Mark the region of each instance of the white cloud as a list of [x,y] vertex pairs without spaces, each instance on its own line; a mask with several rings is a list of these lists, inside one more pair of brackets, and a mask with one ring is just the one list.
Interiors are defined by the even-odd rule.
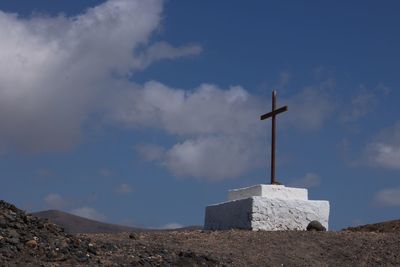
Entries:
[[[240,86],[232,86],[227,89],[223,89],[213,84],[203,84],[191,91],[172,88],[155,81],[149,81],[141,87],[121,93],[112,105],[112,119],[131,127],[148,126],[165,130],[169,133],[182,136],[195,135],[209,135],[216,134],[235,135],[242,134],[254,137],[264,133],[264,125],[259,119],[260,115],[268,111],[266,101],[258,96],[250,93]],[[298,93],[282,101],[282,105],[286,103],[289,107],[290,116],[283,116],[284,125],[304,130],[312,130],[319,129],[326,121],[334,109],[328,90],[321,86],[319,87],[307,87]]]
[[155,60],[176,58],[181,56],[198,54],[201,50],[200,46],[192,45],[175,48],[164,42],[152,44],[148,40],[161,22],[162,0],[110,0],[77,16],[69,17],[64,16],[52,17],[34,16],[28,19],[0,11],[0,62],[8,62],[0,65],[0,148],[14,148],[26,151],[63,150],[80,141],[81,125],[92,113],[101,113],[107,104],[109,98],[118,93],[118,88],[125,87],[126,79],[131,73],[144,68]]
[[290,186],[303,188],[307,188],[316,187],[320,185],[321,181],[319,175],[314,173],[307,173],[304,177],[296,179],[293,180],[290,184]]
[[307,87],[298,93],[286,99],[290,114],[286,116],[282,116],[282,120],[283,124],[289,124],[289,126],[302,130],[306,130],[307,131],[320,129],[331,115],[335,108],[335,107],[326,87],[320,86],[322,87]]
[[116,193],[122,195],[131,193],[133,190],[133,188],[128,184],[123,183],[123,184],[118,185],[115,190]]
[[375,142],[377,143],[373,143],[368,146],[368,150],[370,161],[371,162],[375,165],[381,167],[395,169],[400,169],[400,147],[397,145],[389,144],[382,142]]
[[44,201],[47,207],[51,209],[61,209],[68,205],[68,201],[65,199],[60,195],[56,193],[49,193],[44,199]]
[[252,168],[259,165],[263,158],[261,146],[258,142],[250,139],[247,140],[245,136],[211,136],[209,137],[203,137],[195,139],[189,139],[181,143],[175,145],[167,152],[165,162],[166,167],[178,176],[190,176],[200,178],[206,178],[214,180],[219,180],[227,178],[236,178]]
[[[125,95],[121,94],[117,101],[120,105],[113,104],[113,119],[122,123],[129,127],[146,127],[160,128],[170,134],[175,135],[183,139],[168,150],[156,145],[137,145],[136,150],[144,159],[160,162],[177,176],[203,178],[218,180],[237,177],[258,166],[264,159],[266,123],[260,121],[260,115],[267,111],[263,101],[239,86],[234,86],[224,90],[212,84],[204,84],[190,91],[171,88],[154,80],[145,84],[143,88],[127,91]],[[324,93],[322,89],[307,88],[288,100],[291,120],[287,120],[282,126],[311,130],[317,129],[323,125],[333,108],[328,95]]]
[[354,96],[348,106],[344,107],[344,112],[342,115],[342,120],[345,122],[352,122],[364,117],[373,111],[377,107],[382,97],[387,97],[391,90],[383,84],[378,84],[374,89],[369,89],[363,85],[360,85],[360,89],[358,93]]
[[132,127],[143,126],[149,126],[157,128],[165,129],[168,133],[180,135],[207,134],[231,134],[244,133],[253,136],[262,133],[262,125],[259,121],[259,117],[263,109],[262,102],[239,86],[233,86],[226,90],[219,88],[215,85],[209,84],[204,84],[191,91],[187,91],[179,89],[170,88],[158,82],[150,81],[145,84],[142,89],[126,91],[126,95],[121,94],[119,99],[115,99],[119,105],[113,103],[114,113],[114,119]]
[[162,59],[173,59],[185,56],[196,55],[202,52],[202,47],[196,44],[183,46],[179,47],[174,47],[169,44],[165,42],[159,42],[150,46],[145,53],[141,55],[140,61],[142,65],[142,68],[148,67],[152,62]]
[[148,161],[154,161],[163,159],[163,158],[165,154],[165,149],[161,146],[153,144],[140,144],[136,146],[135,147],[135,151],[144,159]]
[[186,177],[205,178],[215,180],[237,177],[256,166],[262,156],[262,143],[266,140],[263,137],[265,125],[259,119],[263,109],[262,102],[239,86],[234,86],[226,90],[210,84],[204,84],[191,91],[170,88],[160,83],[152,81],[145,84],[143,88],[129,91],[126,96],[120,95],[122,99],[117,101],[120,105],[114,105],[114,119],[130,127],[144,126],[161,129],[172,135],[176,135],[184,140],[167,149],[151,144],[142,144],[137,146],[136,150],[144,159],[159,162],[176,175]]
[[373,165],[379,167],[390,169],[400,169],[400,122],[397,122],[396,124],[388,128],[381,131],[375,139],[375,140],[368,144],[365,151],[365,156],[368,162]]
[[396,187],[398,188],[392,188],[384,189],[376,193],[375,197],[374,198],[375,203],[382,206],[395,206],[400,207],[400,187]]
[[77,208],[70,211],[72,214],[89,219],[95,220],[98,221],[105,221],[106,217],[105,215],[90,207],[85,206],[83,207]]
[[184,226],[178,223],[169,223],[167,224],[162,226],[157,229],[167,229],[165,230],[172,229],[176,229],[184,227]]
[[[257,166],[258,160],[263,159],[265,123],[259,121],[259,116],[266,111],[266,102],[237,85],[224,89],[212,84],[203,84],[190,91],[172,88],[154,81],[147,82],[142,86],[131,82],[132,74],[159,60],[199,54],[202,48],[196,44],[174,47],[162,41],[153,44],[149,40],[160,24],[163,0],[110,0],[75,17],[33,17],[26,19],[0,11],[0,62],[8,62],[0,67],[0,151],[6,147],[35,152],[42,151],[66,149],[79,142],[82,125],[93,113],[111,123],[117,122],[132,128],[145,127],[157,128],[177,137],[181,140],[169,149],[141,149],[145,158],[161,162],[176,175],[220,179],[236,177]],[[332,106],[322,89],[307,88],[287,101],[291,114],[287,117],[288,125],[302,129],[319,129],[331,113]],[[289,76],[285,74],[281,77],[284,84]]]
[[354,121],[360,118],[365,116],[375,108],[377,104],[377,97],[374,93],[374,92],[366,90],[362,90],[360,93],[353,97],[348,110],[347,111],[343,116],[343,121],[348,122]]
[[177,176],[189,176],[199,178],[207,178],[211,180],[219,180],[238,177],[251,169],[260,165],[261,159],[263,159],[261,145],[250,138],[246,140],[246,136],[211,136],[207,137],[202,137],[195,139],[189,139],[181,143],[175,145],[166,153],[165,166]]

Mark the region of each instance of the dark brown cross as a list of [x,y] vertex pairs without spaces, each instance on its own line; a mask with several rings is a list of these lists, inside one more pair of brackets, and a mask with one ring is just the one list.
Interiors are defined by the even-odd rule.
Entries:
[[260,119],[263,120],[268,119],[266,118],[272,117],[272,128],[271,139],[272,137],[271,144],[271,184],[277,184],[275,178],[275,150],[276,144],[275,146],[276,140],[276,115],[280,113],[284,112],[288,110],[288,107],[286,106],[276,109],[276,96],[277,94],[275,90],[272,93],[272,111],[261,116]]

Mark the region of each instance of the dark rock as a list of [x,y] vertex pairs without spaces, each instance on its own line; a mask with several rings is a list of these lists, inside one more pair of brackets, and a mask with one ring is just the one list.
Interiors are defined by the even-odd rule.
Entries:
[[25,243],[25,244],[28,248],[35,249],[38,245],[36,240],[30,240]]
[[15,245],[19,244],[20,240],[21,239],[17,238],[12,237],[12,238],[7,239],[7,242],[10,244]]
[[23,229],[24,228],[24,224],[17,222],[15,224],[14,222],[11,226],[16,229]]
[[68,243],[69,239],[65,240],[61,240],[60,242],[60,240],[56,242],[56,247],[57,247],[62,251],[64,251],[68,249],[69,245]]
[[19,238],[20,236],[20,235],[16,230],[12,229],[11,228],[8,232],[8,236],[11,238]]
[[326,229],[319,221],[313,220],[315,221],[311,221],[308,225],[306,229],[308,230],[306,231],[326,231]]
[[16,221],[16,215],[18,214],[14,213],[16,212],[10,211],[6,214],[4,214],[5,219],[12,222]]
[[79,262],[87,262],[89,259],[88,254],[82,251],[79,251],[76,253],[76,257]]
[[139,239],[139,235],[136,233],[130,233],[129,236],[130,239],[134,239],[135,240]]
[[[47,220],[38,218],[30,215],[26,215],[24,211],[18,209],[14,206],[4,201],[0,201],[0,267],[4,261],[9,262],[9,266],[52,266],[52,262],[57,261],[68,261],[64,266],[75,266],[76,261],[83,262],[89,262],[91,259],[88,254],[96,255],[97,251],[90,242],[89,238],[79,238],[66,234],[62,228],[55,224]],[[26,262],[31,263],[27,265]]]
[[88,250],[87,251],[92,254],[96,255],[97,254],[97,250],[95,246],[93,244],[89,243],[88,248]]
[[5,218],[0,218],[0,228],[5,228],[7,225]]
[[58,255],[55,251],[51,250],[52,251],[48,251],[46,255],[48,257],[46,258],[53,259],[57,258]]
[[112,251],[111,252],[119,250],[117,249],[119,248],[115,245],[110,243],[106,243],[102,245],[102,248],[108,251]]

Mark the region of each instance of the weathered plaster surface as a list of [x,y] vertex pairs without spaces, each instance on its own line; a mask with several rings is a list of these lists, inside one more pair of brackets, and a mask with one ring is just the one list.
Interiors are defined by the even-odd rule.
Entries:
[[307,189],[294,188],[290,188],[278,185],[258,185],[252,187],[229,191],[229,197],[230,201],[218,204],[208,206],[206,209],[205,224],[205,229],[212,230],[238,229],[261,230],[267,230],[271,231],[278,230],[305,230],[310,221],[317,220],[328,229],[329,223],[329,214],[330,208],[329,201],[313,200],[308,200]]

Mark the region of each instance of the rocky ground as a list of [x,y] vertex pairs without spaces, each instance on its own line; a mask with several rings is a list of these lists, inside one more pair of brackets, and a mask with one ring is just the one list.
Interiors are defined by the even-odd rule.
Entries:
[[381,225],[382,229],[392,229],[392,231],[379,231],[379,225],[371,230],[348,229],[338,232],[317,232],[295,231],[269,232],[255,232],[235,230],[227,231],[204,231],[200,230],[180,231],[163,231],[137,232],[113,234],[83,234],[74,236],[64,233],[62,229],[46,220],[27,215],[10,204],[0,201],[0,266],[383,266],[400,266],[400,232],[394,226],[396,221]]
[[393,221],[389,221],[381,223],[370,224],[354,227],[350,227],[344,230],[346,230],[356,232],[367,232],[388,233],[400,233],[400,220],[391,220]]
[[139,233],[130,238],[128,233],[110,235],[104,234],[89,235],[97,245],[102,247],[106,244],[119,247],[113,251],[101,251],[102,264],[120,263],[123,267],[150,262],[155,265],[159,264],[163,266],[173,265],[188,266],[312,266],[400,266],[400,233],[365,233],[345,231],[341,232],[305,232],[301,231],[261,232],[235,231],[186,231],[156,232]]
[[0,266],[39,266],[43,263],[60,262],[66,262],[71,265],[89,262],[95,251],[93,246],[87,238],[80,238],[65,233],[62,228],[46,220],[31,216],[26,214],[12,205],[0,200]]

